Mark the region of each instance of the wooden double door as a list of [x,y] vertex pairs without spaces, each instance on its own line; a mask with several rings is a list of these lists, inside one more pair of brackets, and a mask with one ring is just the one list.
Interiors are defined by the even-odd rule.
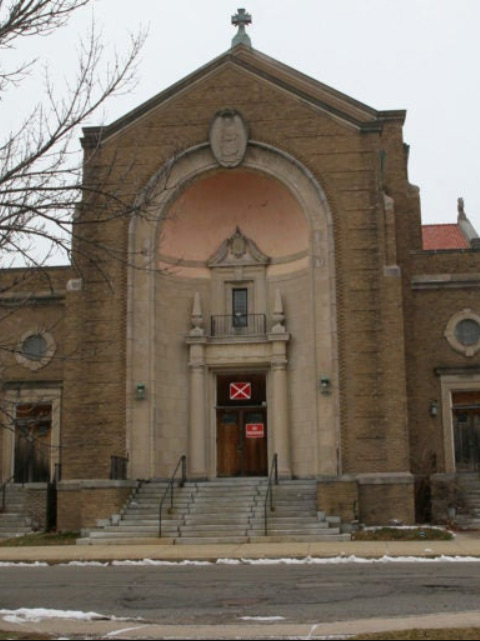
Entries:
[[268,439],[266,397],[266,383],[264,374],[241,374],[218,376],[217,381],[217,439],[216,443],[217,459],[217,476],[222,477],[253,476],[266,476],[268,472]]
[[456,471],[460,473],[476,472],[480,471],[480,391],[472,391],[470,392],[454,392],[452,395],[452,404]]
[[262,407],[256,408],[233,408],[217,409],[217,475],[223,477],[248,476],[260,476],[267,475],[268,468],[267,435],[266,410]]
[[51,433],[52,413],[52,407],[50,403],[24,404],[16,406],[15,431],[15,446],[14,479],[16,483],[35,482],[50,482]]

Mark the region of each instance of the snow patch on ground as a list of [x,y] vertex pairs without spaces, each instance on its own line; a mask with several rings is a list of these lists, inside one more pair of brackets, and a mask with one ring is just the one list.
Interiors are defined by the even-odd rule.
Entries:
[[[480,557],[466,556],[445,556],[445,555],[421,557],[407,556],[391,556],[385,555],[378,558],[372,558],[360,557],[353,555],[342,555],[334,557],[307,557],[299,559],[294,558],[274,559],[242,559],[242,563],[253,565],[261,565],[284,564],[298,565],[309,564],[315,565],[332,564],[359,563],[365,564],[398,563],[416,563],[463,562],[467,563],[480,562]],[[426,549],[425,553],[432,554],[432,550]],[[223,561],[219,558],[218,562]]]
[[47,562],[40,562],[36,561],[38,562],[0,562],[0,567],[10,567],[14,566],[19,567],[23,566],[24,567],[45,567],[49,565]]
[[114,620],[116,617],[110,617],[94,612],[88,612],[39,608],[20,608],[16,610],[12,610],[0,609],[0,616],[6,621],[12,623],[38,622],[45,619],[64,619],[89,621],[90,620]]
[[269,622],[276,621],[285,620],[285,617],[279,616],[242,616],[244,617],[239,617],[240,620],[250,621],[265,622]]
[[155,566],[159,565],[168,566],[202,566],[211,565],[214,563],[211,561],[197,561],[193,560],[171,561],[158,560],[146,559],[141,560],[116,560],[111,562],[111,566],[146,566],[150,565]]
[[[334,557],[313,557],[309,556],[301,558],[261,558],[255,559],[243,558],[239,559],[229,558],[220,558],[216,560],[184,560],[178,561],[156,560],[146,558],[137,560],[116,560],[108,562],[86,561],[74,561],[58,564],[62,566],[97,567],[122,566],[195,566],[224,565],[314,565],[345,564],[349,563],[370,564],[395,563],[480,563],[480,557],[470,556],[458,556],[436,555],[431,548],[425,548],[423,553],[427,556],[393,556],[385,555],[381,557],[361,557],[354,555],[341,554]],[[44,562],[0,562],[0,567],[46,567],[52,564]]]

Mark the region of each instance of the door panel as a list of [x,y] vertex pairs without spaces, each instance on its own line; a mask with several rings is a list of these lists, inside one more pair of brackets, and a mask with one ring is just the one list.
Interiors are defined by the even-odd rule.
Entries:
[[220,409],[217,413],[217,472],[218,476],[237,476],[241,474],[241,440],[240,417],[238,411],[232,410],[225,411]]
[[[248,476],[258,476],[267,475],[268,471],[267,436],[266,413],[264,410],[243,410],[243,432],[245,441],[243,453],[243,473]],[[263,435],[248,436],[247,425],[256,426],[263,426],[263,430],[257,431]],[[249,431],[255,433],[252,429]]]
[[51,404],[41,404],[29,405],[25,404],[16,406],[15,431],[15,452],[14,473],[15,482],[48,482],[50,478],[51,423],[51,417],[52,411]]
[[455,450],[455,462],[457,472],[475,472],[480,470],[480,392],[454,392],[452,395],[454,438]]
[[[262,476],[267,474],[268,467],[266,411],[260,408],[252,410],[239,409],[217,410],[217,476]],[[247,428],[249,426],[261,426],[261,437],[257,434],[252,437],[247,434]]]

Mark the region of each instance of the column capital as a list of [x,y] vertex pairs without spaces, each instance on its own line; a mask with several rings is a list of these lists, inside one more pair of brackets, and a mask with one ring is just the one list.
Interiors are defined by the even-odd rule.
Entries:
[[271,360],[271,369],[274,370],[286,370],[288,363],[288,359],[275,358]]
[[189,368],[192,373],[204,373],[206,368],[206,364],[204,362],[200,362],[190,361],[189,364]]

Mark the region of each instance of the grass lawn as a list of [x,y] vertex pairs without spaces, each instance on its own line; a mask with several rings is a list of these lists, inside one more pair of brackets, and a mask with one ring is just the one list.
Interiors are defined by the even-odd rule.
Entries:
[[58,637],[54,637],[36,633],[12,632],[13,631],[6,632],[0,631],[0,641],[8,640],[17,641],[25,641],[29,640],[34,641],[41,641],[50,640]]
[[409,528],[395,527],[380,527],[380,528],[361,530],[352,534],[352,540],[359,541],[408,541],[427,540],[431,541],[436,540],[453,540],[453,534],[445,529],[430,527],[413,527]]
[[353,637],[349,639],[368,640],[383,640],[387,641],[394,640],[409,640],[413,641],[422,640],[440,640],[451,641],[476,640],[480,639],[480,628],[455,628],[451,629],[415,629],[402,631],[360,635]]
[[16,547],[33,546],[60,545],[76,545],[76,539],[80,537],[80,532],[68,532],[60,534],[48,532],[50,533],[35,533],[10,539],[0,541],[0,546],[4,547],[8,547],[12,546]]

